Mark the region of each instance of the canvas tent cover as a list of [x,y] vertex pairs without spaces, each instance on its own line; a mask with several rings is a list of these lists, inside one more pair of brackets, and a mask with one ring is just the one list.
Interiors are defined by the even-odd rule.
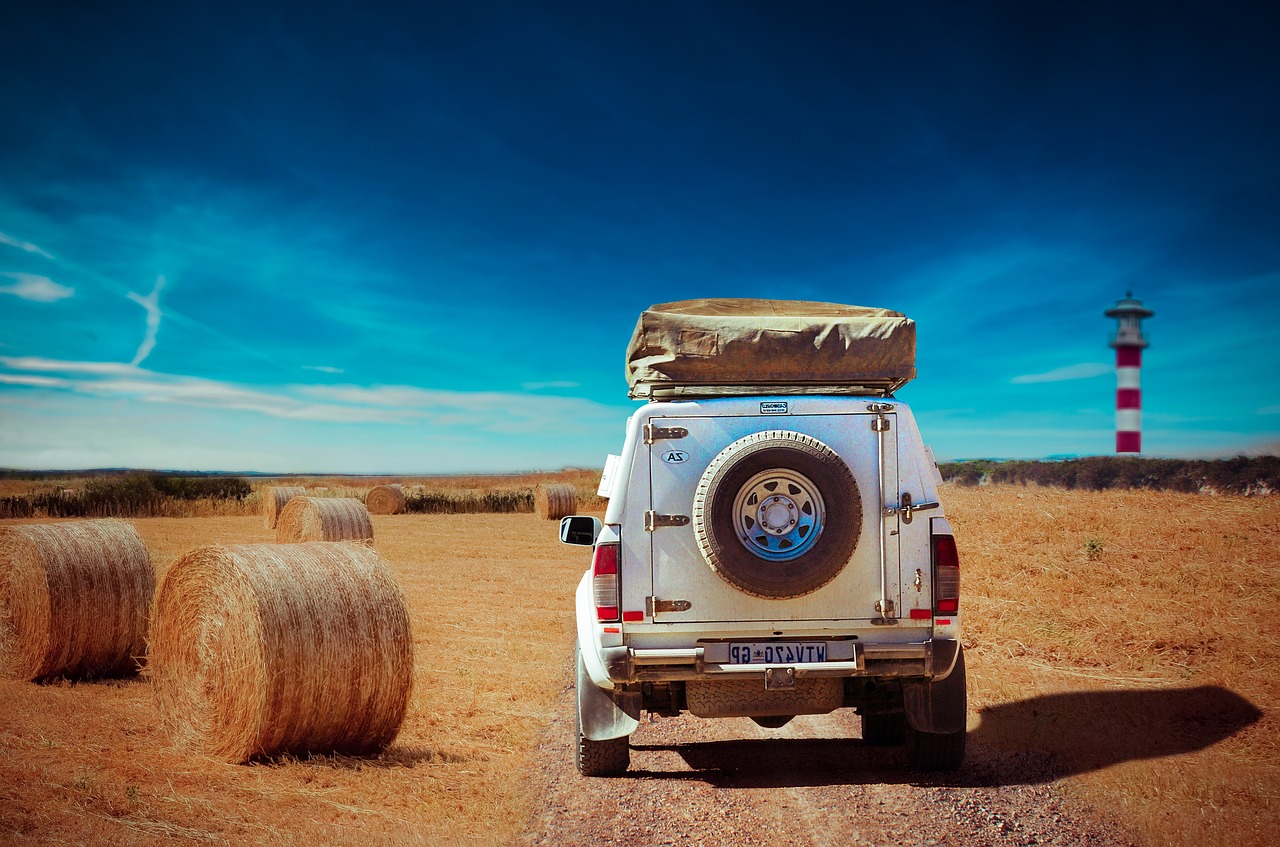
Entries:
[[901,313],[885,309],[804,301],[723,298],[690,300],[653,305],[641,314],[627,350],[626,373],[631,397],[661,398],[773,393],[890,394],[915,376],[915,323]]

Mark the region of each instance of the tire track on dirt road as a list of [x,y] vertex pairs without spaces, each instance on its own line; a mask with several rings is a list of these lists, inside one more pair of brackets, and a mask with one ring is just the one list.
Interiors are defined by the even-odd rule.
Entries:
[[520,845],[685,845],[721,847],[768,844],[774,847],[919,845],[923,847],[1009,847],[1131,847],[1137,843],[1100,813],[1069,797],[1061,782],[1048,781],[1046,764],[1028,755],[997,753],[972,744],[965,765],[955,774],[923,775],[907,772],[903,749],[867,746],[860,738],[860,719],[847,709],[823,716],[800,716],[780,730],[765,730],[746,719],[705,720],[693,717],[644,719],[631,738],[631,767],[622,778],[582,778],[573,766],[574,692],[571,685],[564,690],[528,776],[531,794],[540,799],[519,841]]

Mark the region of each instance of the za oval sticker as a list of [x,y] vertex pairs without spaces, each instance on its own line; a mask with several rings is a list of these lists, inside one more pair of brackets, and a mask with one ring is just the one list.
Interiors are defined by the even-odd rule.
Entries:
[[663,454],[662,458],[665,462],[673,464],[678,464],[686,462],[689,458],[688,454],[682,451],[672,450]]

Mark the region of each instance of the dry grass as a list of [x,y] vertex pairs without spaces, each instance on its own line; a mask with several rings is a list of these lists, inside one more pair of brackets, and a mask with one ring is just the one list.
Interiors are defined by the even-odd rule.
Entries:
[[397,734],[406,710],[412,678],[413,654],[406,602],[385,562],[364,544],[314,542],[310,544],[205,546],[183,556],[169,569],[157,592],[151,635],[150,674],[169,734],[182,746],[234,762],[286,753],[379,753]]
[[26,680],[57,676],[88,678],[134,673],[144,653],[148,611],[155,588],[155,575],[147,549],[131,524],[117,520],[80,521],[56,523],[22,524],[0,527],[0,675]]
[[1267,622],[1280,600],[1280,505],[1275,498],[1243,498],[1147,492],[1073,492],[1032,487],[995,486],[943,491],[961,551],[971,706],[983,723],[970,726],[977,740],[1005,749],[1038,751],[1051,755],[1055,774],[1079,774],[1077,785],[1100,806],[1117,811],[1158,845],[1224,844],[1259,845],[1272,841],[1271,825],[1280,812],[1280,639]]
[[[554,527],[532,515],[375,516],[376,550],[387,560],[408,600],[415,654],[413,693],[399,736],[380,758],[328,757],[239,766],[173,749],[163,728],[148,682],[36,686],[0,681],[0,844],[22,833],[33,843],[153,843],[384,844],[506,844],[519,832],[533,801],[523,784],[523,773],[554,709],[572,655],[572,591],[586,564],[583,549],[560,545]],[[177,557],[202,544],[270,543],[272,535],[257,513],[242,518],[142,519],[135,521],[162,576]]]
[[[974,739],[981,744],[1046,756],[1050,775],[1144,833],[1150,845],[1264,844],[1280,793],[1277,717],[1280,650],[1266,623],[1280,596],[1276,576],[1280,515],[1276,500],[1142,493],[1091,493],[995,486],[943,491],[961,545]],[[587,563],[586,551],[558,544],[553,526],[531,514],[375,516],[376,549],[389,563],[407,597],[417,652],[412,699],[398,740],[378,759],[329,758],[237,767],[169,749],[145,682],[39,686],[0,680],[0,836],[54,842],[340,844],[504,844],[515,836],[539,798],[527,796],[522,777],[568,675],[572,639],[572,590]],[[194,546],[269,542],[256,511],[249,517],[195,520],[147,519],[135,522],[160,570]],[[583,479],[578,490],[594,490],[595,479]]]

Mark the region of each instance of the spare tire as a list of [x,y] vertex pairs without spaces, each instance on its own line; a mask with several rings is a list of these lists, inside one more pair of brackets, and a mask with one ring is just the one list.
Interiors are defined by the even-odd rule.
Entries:
[[814,437],[795,432],[776,430],[755,433],[732,443],[716,456],[701,477],[694,497],[692,523],[700,551],[712,569],[733,586],[750,595],[783,600],[809,594],[834,579],[851,559],[859,541],[863,518],[862,498],[851,470],[835,451]]

